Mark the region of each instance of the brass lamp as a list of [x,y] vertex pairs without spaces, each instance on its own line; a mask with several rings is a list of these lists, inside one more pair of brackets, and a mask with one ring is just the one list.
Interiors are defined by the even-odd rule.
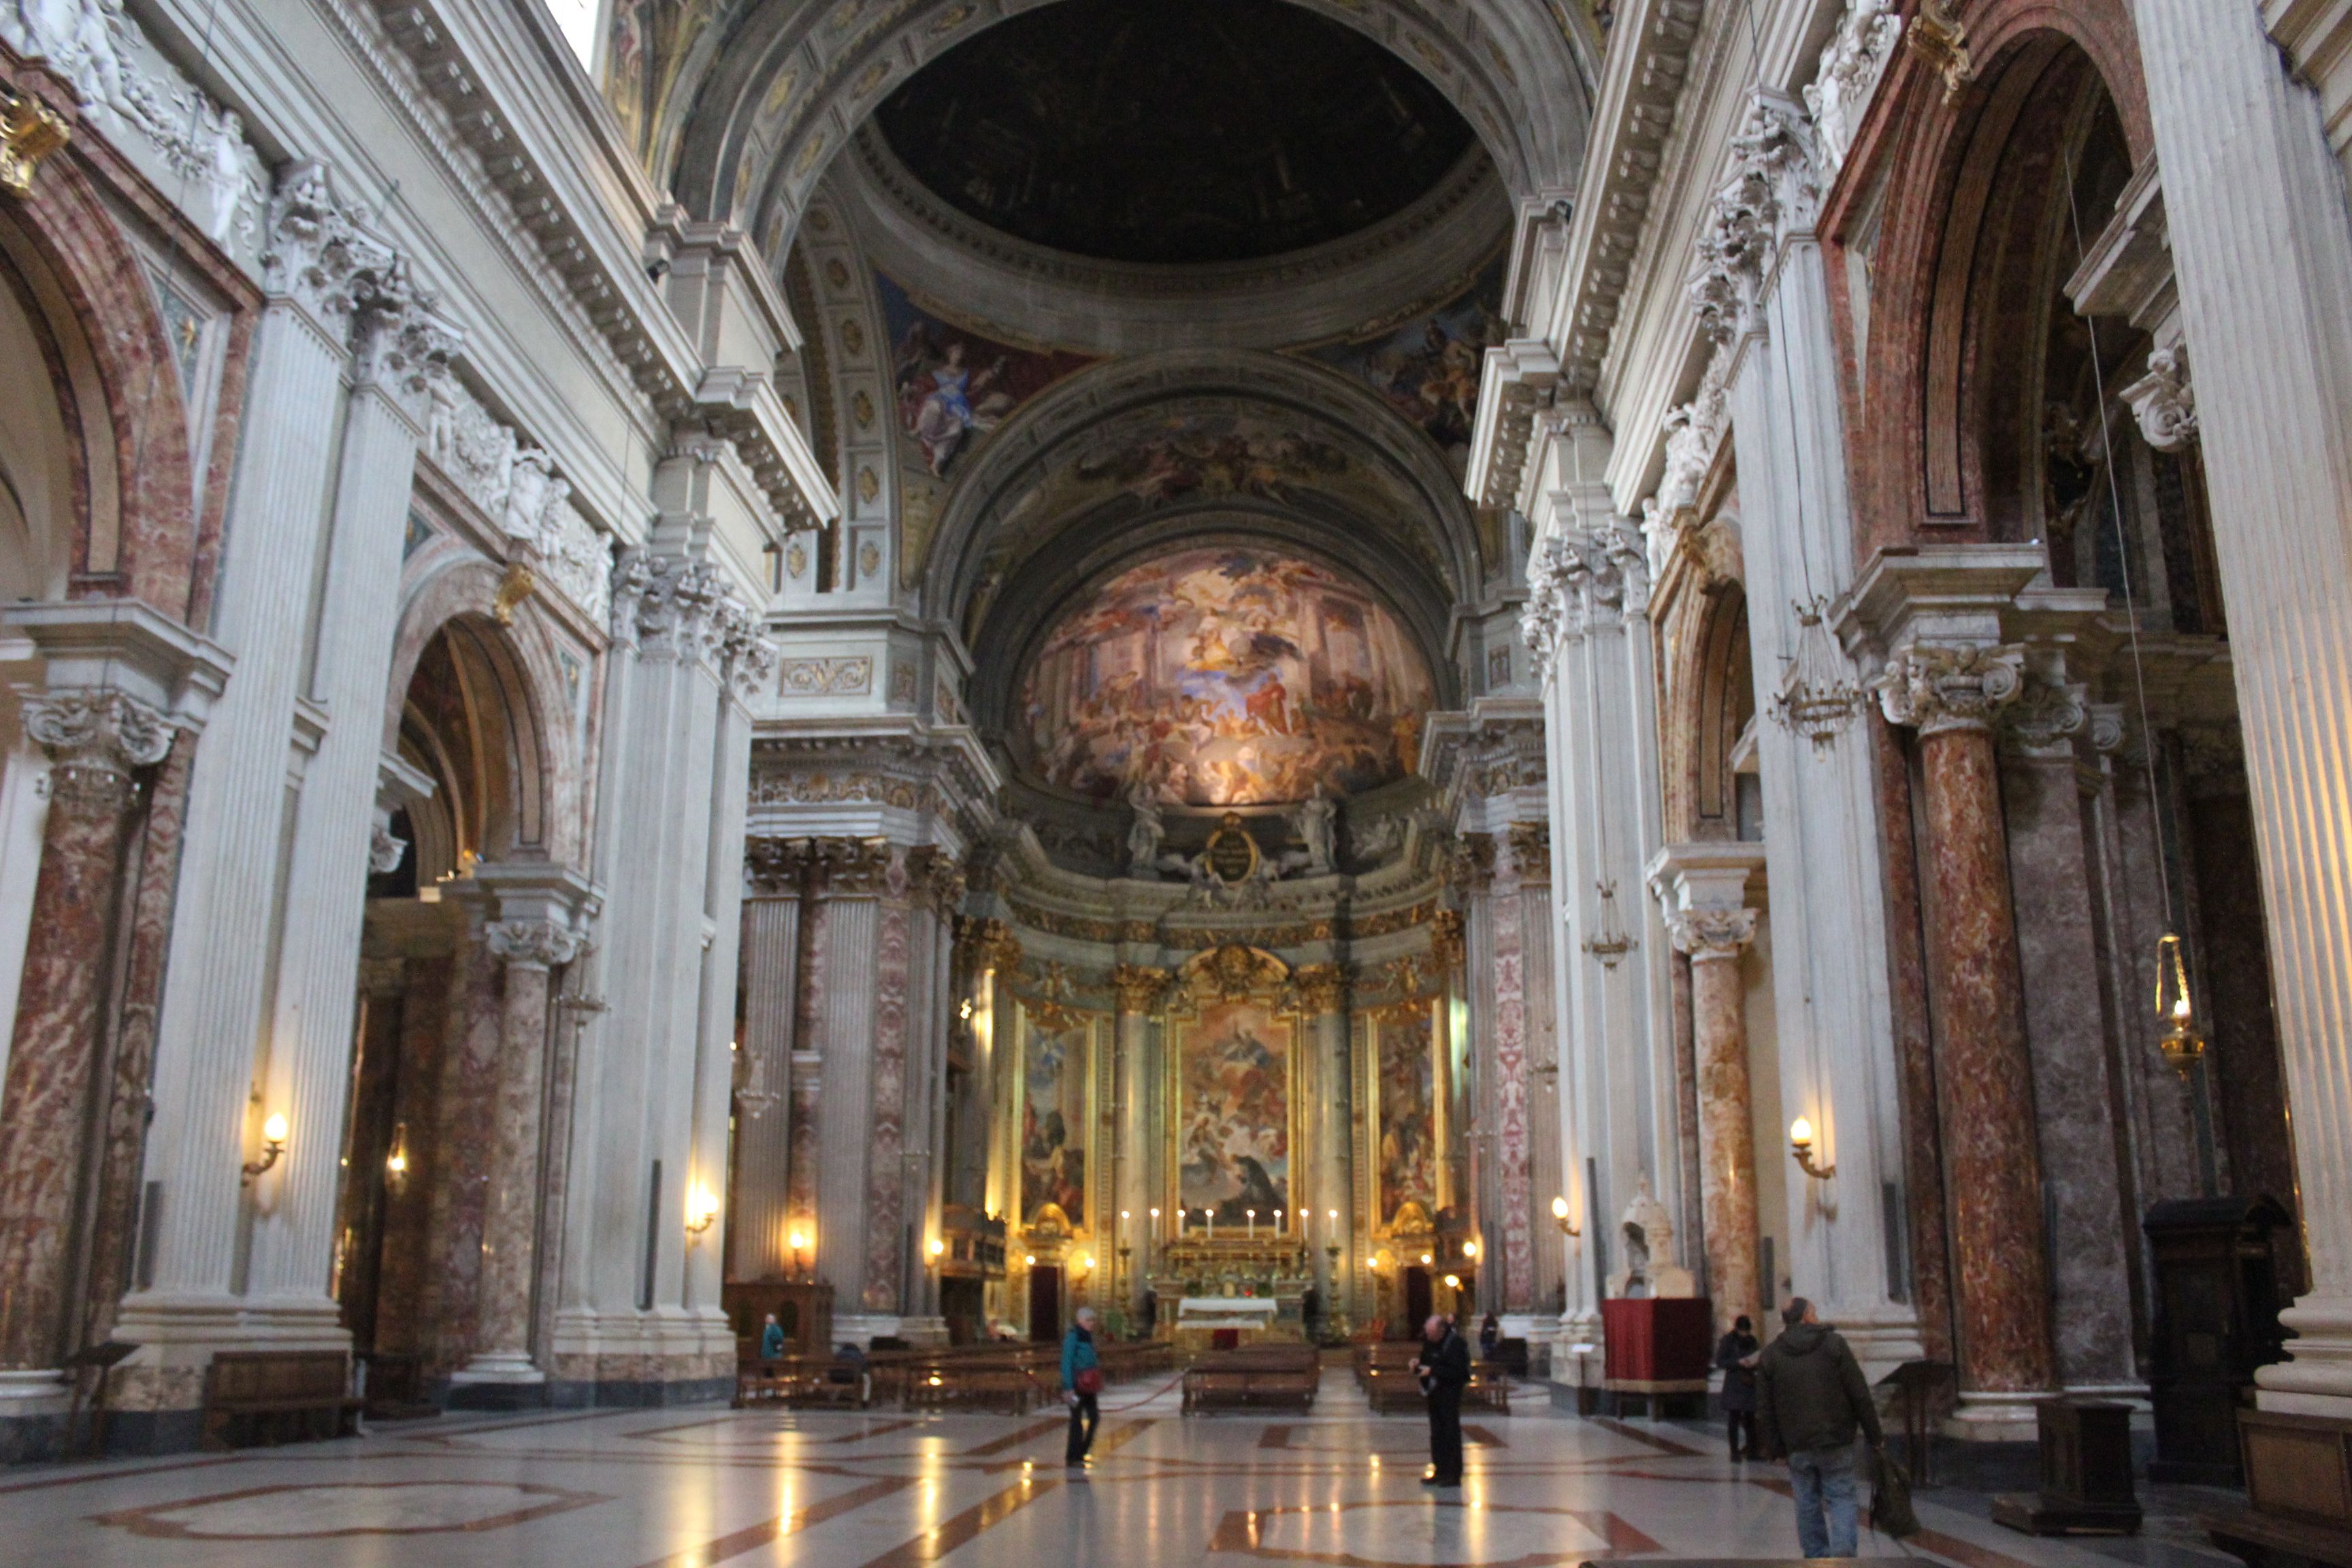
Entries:
[[1790,1141],[1792,1156],[1808,1176],[1820,1180],[1828,1179],[1834,1175],[1835,1164],[1818,1164],[1815,1158],[1815,1134],[1810,1120],[1800,1115],[1790,1126]]
[[1580,1227],[1573,1224],[1570,1219],[1571,1208],[1564,1195],[1555,1195],[1550,1204],[1551,1214],[1563,1235],[1572,1237],[1580,1237]]
[[[2159,1052],[2186,1082],[2206,1050],[2206,1043],[2195,1029],[2193,1005],[2178,934],[2167,931],[2158,943],[2156,1004],[2158,1017],[2166,1030],[2158,1042]],[[2167,984],[2168,961],[2171,984]],[[2167,1002],[2168,988],[2171,994],[2170,1003]]]
[[281,1112],[271,1112],[263,1123],[260,1158],[242,1164],[243,1184],[250,1185],[255,1178],[273,1168],[286,1151],[289,1131],[288,1118]]
[[386,1184],[395,1195],[403,1192],[410,1167],[404,1121],[395,1121],[394,1134],[385,1161]]

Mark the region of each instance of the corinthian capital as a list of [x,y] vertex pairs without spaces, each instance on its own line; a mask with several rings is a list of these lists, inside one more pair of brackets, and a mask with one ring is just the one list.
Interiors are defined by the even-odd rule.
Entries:
[[1790,233],[1811,228],[1817,218],[1822,186],[1812,122],[1794,101],[1774,93],[1759,92],[1743,129],[1733,139],[1726,178],[1712,204],[1696,246],[1696,268],[1687,293],[1707,335],[1721,343],[1758,328],[1764,279],[1772,269],[1774,252]]
[[1292,983],[1303,1012],[1311,1016],[1336,1015],[1345,1011],[1348,985],[1346,971],[1338,964],[1318,964],[1301,967],[1294,973]]
[[509,965],[548,969],[570,963],[587,945],[582,934],[569,927],[551,921],[515,921],[488,923],[484,929],[485,941],[490,953]]
[[24,697],[23,721],[26,732],[42,746],[52,762],[51,792],[53,801],[116,809],[128,802],[130,777],[136,770],[156,764],[169,752],[175,728],[162,712],[119,691],[104,689],[69,689],[29,693]]
[[1696,960],[1734,957],[1754,941],[1757,915],[1753,910],[1699,908],[1675,912],[1667,918],[1668,933],[1675,948]]
[[368,279],[392,270],[395,257],[389,247],[363,230],[339,197],[328,167],[307,159],[292,164],[281,177],[271,206],[262,260],[266,287],[273,293],[292,296],[341,331],[347,329],[358,293],[366,289]]
[[353,348],[360,378],[374,382],[394,395],[422,427],[428,421],[434,381],[449,375],[449,364],[462,346],[463,333],[437,311],[435,293],[417,283],[404,258],[394,255],[383,266],[361,270],[352,280]]
[[1170,972],[1155,967],[1120,963],[1112,970],[1110,981],[1118,1010],[1122,1013],[1148,1014],[1157,1007],[1169,988],[1171,979]]
[[1911,644],[1895,653],[1872,684],[1889,723],[1917,729],[1923,737],[1961,729],[1988,730],[2000,712],[2019,696],[2022,684],[2022,648],[2015,645],[1990,646],[1963,643],[1955,645]]

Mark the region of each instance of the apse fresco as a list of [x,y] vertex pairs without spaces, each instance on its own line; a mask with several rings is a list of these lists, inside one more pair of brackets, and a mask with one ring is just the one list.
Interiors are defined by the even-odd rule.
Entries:
[[877,291],[894,349],[893,374],[899,425],[923,467],[933,476],[945,476],[959,456],[1042,390],[1092,362],[1087,356],[1066,352],[1041,352],[1013,347],[946,321],[920,309],[894,279],[877,272]]
[[1045,783],[1103,801],[1142,788],[1165,804],[1213,807],[1303,802],[1318,788],[1340,796],[1394,781],[1413,767],[1422,716],[1433,700],[1430,677],[1398,621],[1367,589],[1311,563],[1255,549],[1231,548],[1182,551],[1129,569],[1096,592],[1053,630],[1024,680],[1021,697],[1031,763]]
[[1087,1031],[1084,1026],[1057,1032],[1033,1028],[1022,1088],[1022,1215],[1024,1223],[1034,1223],[1040,1209],[1048,1203],[1059,1206],[1073,1227],[1085,1225],[1085,1101]]
[[1379,1214],[1391,1224],[1405,1203],[1415,1202],[1433,1214],[1436,1210],[1433,1109],[1434,1095],[1432,1018],[1425,1009],[1382,1016],[1375,1026],[1378,1059],[1380,1133],[1378,1168],[1380,1189]]
[[1461,293],[1432,311],[1373,338],[1310,349],[1307,355],[1370,385],[1401,416],[1422,428],[1444,452],[1457,476],[1465,471],[1476,410],[1484,349],[1505,337],[1499,309],[1505,276],[1499,256]]
[[1193,1214],[1210,1209],[1218,1225],[1245,1226],[1254,1208],[1260,1225],[1272,1226],[1274,1209],[1288,1207],[1290,1021],[1280,1019],[1264,1004],[1245,1001],[1209,1004],[1185,1033],[1180,1055],[1179,1205]]

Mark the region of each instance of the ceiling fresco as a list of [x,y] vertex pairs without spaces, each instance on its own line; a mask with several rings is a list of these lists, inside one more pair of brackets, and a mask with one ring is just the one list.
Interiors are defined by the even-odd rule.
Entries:
[[894,349],[894,383],[900,428],[910,447],[910,457],[933,477],[947,477],[957,458],[1035,395],[1094,362],[1093,357],[1062,351],[1036,351],[1006,344],[938,317],[918,305],[894,279],[877,272],[877,288]]
[[1181,5],[1118,0],[1066,0],[997,25],[935,59],[880,104],[876,120],[895,154],[933,192],[968,216],[1031,243],[1104,260],[1150,263],[1220,263],[1264,258],[1344,237],[1392,216],[1438,184],[1475,143],[1475,132],[1427,78],[1360,32],[1277,0],[1186,0]]
[[1400,779],[1413,766],[1422,715],[1433,704],[1433,685],[1403,626],[1371,591],[1326,567],[1265,549],[1227,547],[1182,550],[1131,567],[1092,592],[1048,634],[1020,687],[1017,744],[1031,773],[1046,785],[1105,803],[1139,787],[1165,804],[1209,808],[1299,802],[1319,792],[1341,797]]
[[1500,312],[1505,277],[1505,260],[1498,255],[1465,289],[1433,310],[1360,339],[1304,350],[1303,355],[1332,367],[1371,388],[1401,416],[1423,430],[1443,452],[1457,478],[1466,472],[1472,427],[1475,424],[1484,350],[1507,335]]

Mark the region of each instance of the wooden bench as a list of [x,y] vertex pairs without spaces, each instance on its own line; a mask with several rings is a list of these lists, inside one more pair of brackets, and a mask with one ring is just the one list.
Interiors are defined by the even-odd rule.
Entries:
[[[1366,1390],[1370,1407],[1375,1414],[1423,1410],[1427,1399],[1409,1360],[1402,1363],[1376,1362],[1369,1370]],[[1509,1415],[1509,1375],[1494,1363],[1474,1363],[1470,1383],[1463,1389],[1464,1408],[1484,1409],[1505,1415]]]
[[345,1352],[224,1352],[215,1354],[206,1372],[203,1414],[203,1440],[207,1447],[223,1448],[331,1438],[351,1433],[363,1402],[352,1395],[348,1359]]
[[992,1357],[942,1357],[908,1368],[900,1405],[906,1411],[977,1410],[1015,1415],[1024,1415],[1034,1408],[1047,1390],[1028,1355],[1000,1355]]
[[1209,1354],[1185,1370],[1181,1407],[1185,1415],[1210,1409],[1244,1408],[1281,1408],[1303,1413],[1311,1409],[1319,1384],[1319,1357],[1313,1346],[1261,1344]]

